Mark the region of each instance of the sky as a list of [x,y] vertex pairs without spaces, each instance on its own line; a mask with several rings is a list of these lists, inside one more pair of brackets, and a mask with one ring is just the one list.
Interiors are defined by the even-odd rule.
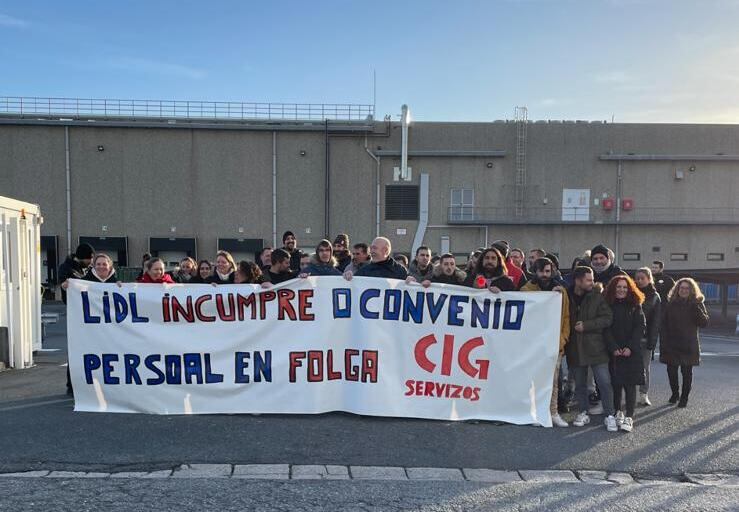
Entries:
[[205,100],[223,101],[376,104],[377,117],[399,117],[402,103],[409,105],[414,121],[488,121],[513,118],[515,106],[527,106],[530,119],[572,119],[640,122],[739,123],[739,0],[379,0],[161,1],[73,2],[3,0],[0,4],[0,96]]

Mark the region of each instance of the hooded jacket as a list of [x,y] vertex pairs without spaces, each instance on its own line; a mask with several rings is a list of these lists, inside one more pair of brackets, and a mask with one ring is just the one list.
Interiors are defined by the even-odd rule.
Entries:
[[409,265],[408,271],[408,275],[413,277],[419,283],[425,280],[430,280],[434,272],[435,267],[429,262],[428,266],[423,271],[419,268],[417,260],[414,259]]
[[451,277],[444,274],[439,264],[434,269],[430,281],[433,283],[447,284],[463,286],[467,277],[467,273],[457,267]]
[[341,271],[336,266],[336,261],[332,251],[332,256],[328,263],[325,263],[318,260],[318,254],[312,255],[311,262],[307,265],[308,266],[299,273],[303,274],[304,273],[313,276],[338,276],[342,275]]
[[86,281],[104,283],[111,283],[116,281],[115,269],[111,269],[111,271],[107,278],[105,279],[100,278],[93,266],[90,270],[82,279]]

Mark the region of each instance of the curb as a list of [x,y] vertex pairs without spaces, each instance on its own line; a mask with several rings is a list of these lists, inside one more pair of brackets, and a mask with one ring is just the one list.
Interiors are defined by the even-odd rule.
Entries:
[[628,473],[585,470],[525,470],[509,471],[479,468],[437,468],[382,466],[259,464],[235,465],[231,464],[182,464],[171,469],[154,471],[93,472],[81,471],[38,470],[8,473],[0,473],[0,478],[47,478],[70,479],[81,478],[152,479],[170,478],[174,479],[209,478],[251,480],[297,480],[414,481],[421,482],[436,481],[502,484],[519,483],[561,483],[595,485],[683,485],[698,486],[739,487],[739,475],[726,473],[714,474],[696,474],[688,473],[676,476],[634,475]]

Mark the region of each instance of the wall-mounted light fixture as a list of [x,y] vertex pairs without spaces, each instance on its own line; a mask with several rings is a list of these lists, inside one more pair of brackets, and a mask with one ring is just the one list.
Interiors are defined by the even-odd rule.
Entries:
[[105,150],[103,149],[105,149],[103,145],[98,145],[97,148],[98,151],[101,152]]
[[492,169],[494,165],[493,162],[487,162],[486,166],[488,169]]
[[307,154],[305,150],[300,150],[299,154],[301,155],[299,156],[306,156],[306,154]]

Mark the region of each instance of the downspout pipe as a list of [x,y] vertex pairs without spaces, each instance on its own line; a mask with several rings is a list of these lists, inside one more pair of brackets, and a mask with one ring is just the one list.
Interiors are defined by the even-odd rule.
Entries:
[[325,126],[324,134],[325,142],[325,190],[324,194],[325,202],[325,214],[324,223],[325,239],[331,239],[330,230],[330,149],[329,144],[328,119],[325,119]]
[[416,251],[423,243],[428,223],[429,195],[429,175],[426,173],[421,173],[419,179],[420,179],[419,196],[419,221],[416,233],[413,242],[411,255],[415,255]]
[[277,132],[273,130],[272,145],[272,241],[272,247],[277,248]]
[[365,135],[365,145],[364,143],[365,150],[368,154],[376,163],[376,202],[375,207],[376,211],[375,220],[375,236],[378,237],[380,236],[380,192],[381,188],[380,171],[381,159],[372,152],[368,147],[368,141]]
[[622,188],[623,176],[623,165],[621,160],[619,159],[617,169],[617,177],[616,200],[616,217],[615,230],[614,265],[619,260],[621,231],[620,227],[621,215]]
[[401,126],[401,161],[400,178],[405,181],[409,180],[408,175],[408,127],[410,120],[410,115],[408,105],[404,104],[402,105]]
[[71,176],[70,155],[69,132],[69,127],[65,125],[65,159],[66,181],[66,216],[67,238],[67,255],[72,254],[72,228],[71,205]]

